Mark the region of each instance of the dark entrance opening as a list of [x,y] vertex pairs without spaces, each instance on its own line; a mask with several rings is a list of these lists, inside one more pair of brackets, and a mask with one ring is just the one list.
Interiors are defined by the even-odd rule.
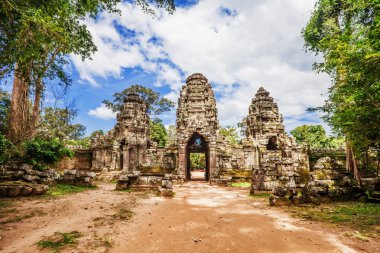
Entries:
[[186,180],[209,181],[210,174],[209,171],[209,149],[204,137],[198,133],[194,133],[189,140],[187,144],[186,151]]

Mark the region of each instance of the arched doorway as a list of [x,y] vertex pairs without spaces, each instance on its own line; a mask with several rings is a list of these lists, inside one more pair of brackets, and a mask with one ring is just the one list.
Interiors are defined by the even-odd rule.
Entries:
[[[209,163],[209,149],[204,137],[198,133],[194,133],[190,138],[187,144],[186,149],[186,180],[209,181],[210,176]],[[197,158],[200,159],[195,166],[194,159],[192,158]]]

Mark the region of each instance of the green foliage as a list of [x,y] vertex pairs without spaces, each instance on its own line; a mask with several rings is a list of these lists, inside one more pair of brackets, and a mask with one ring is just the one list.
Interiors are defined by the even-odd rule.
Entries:
[[73,124],[72,121],[77,116],[77,111],[73,109],[67,108],[62,109],[58,108],[46,107],[44,110],[39,128],[39,137],[46,139],[50,139],[57,138],[61,140],[67,139],[72,140],[79,140],[83,137],[85,130],[85,126],[78,124]]
[[13,145],[5,136],[0,133],[0,164],[5,164],[11,160],[13,158],[18,156],[18,150]]
[[[13,71],[16,63],[19,72],[25,77],[32,75],[37,77],[35,81],[46,76],[49,71],[51,76],[54,78],[68,79],[61,65],[67,64],[65,56],[72,53],[80,56],[84,59],[89,58],[96,51],[96,47],[92,40],[92,37],[83,21],[88,16],[94,18],[101,12],[106,11],[112,13],[120,13],[116,6],[121,0],[100,0],[82,1],[60,0],[41,1],[29,0],[21,1],[17,0],[0,1],[0,78]],[[174,0],[137,0],[133,2],[142,7],[143,10],[149,13],[153,13],[151,6],[153,4],[161,8],[164,8],[171,12],[174,10]],[[32,77],[30,81],[34,81]]]
[[205,169],[206,167],[206,163],[205,154],[203,153],[190,153],[190,165],[192,169]]
[[54,164],[66,156],[73,157],[73,152],[65,147],[65,145],[60,140],[56,139],[51,140],[47,140],[36,138],[26,141],[23,145],[24,152],[23,159],[26,163],[32,164],[34,168],[39,170],[44,169],[49,165],[53,165]]
[[166,145],[167,139],[167,134],[166,129],[161,119],[155,119],[150,121],[150,139],[158,144],[159,147],[163,147]]
[[227,127],[219,129],[219,134],[220,134],[228,141],[232,144],[238,144],[238,143],[240,140],[239,135],[236,128],[235,127],[227,126]]
[[303,33],[307,49],[323,55],[323,62],[315,64],[315,69],[319,72],[325,72],[331,76],[333,83],[329,91],[329,96],[324,105],[313,110],[321,110],[326,115],[322,118],[329,123],[336,132],[346,136],[348,140],[352,145],[357,158],[362,159],[367,156],[368,147],[372,147],[379,152],[380,148],[380,55],[380,0],[319,0],[313,13]]
[[43,240],[40,240],[37,244],[40,248],[45,249],[51,249],[54,253],[59,251],[66,246],[71,245],[75,245],[77,242],[77,238],[81,237],[80,233],[76,231],[72,231],[72,232],[65,233],[57,232],[51,238],[47,238]]
[[344,142],[344,139],[330,136],[328,137],[326,134],[325,130],[322,125],[302,125],[304,126],[299,126],[289,132],[295,137],[297,143],[306,143],[311,146],[309,147],[316,148],[336,148],[342,146]]
[[308,219],[333,223],[341,224],[358,230],[362,232],[371,232],[376,229],[377,226],[380,226],[380,205],[372,203],[344,202],[337,203],[325,204],[318,206],[307,206],[299,207],[301,206],[294,207],[290,209],[296,216]]
[[0,134],[5,134],[7,129],[8,124],[8,120],[10,108],[10,102],[11,104],[10,95],[6,92],[5,92],[0,89]]
[[145,102],[148,114],[158,115],[163,112],[170,111],[174,106],[174,102],[166,98],[161,97],[159,93],[152,90],[152,89],[139,85],[132,85],[119,93],[115,93],[113,102],[106,100],[102,102],[109,108],[116,112],[120,111],[124,103],[124,99],[129,95],[127,94],[135,93],[139,95],[143,100]]
[[97,187],[93,186],[79,186],[60,184],[58,184],[49,188],[46,194],[46,196],[50,196],[54,197],[68,195],[75,193],[81,192],[83,191],[97,189]]
[[97,130],[93,132],[92,132],[90,136],[90,138],[91,140],[96,138],[98,136],[103,136],[104,135],[104,131],[102,130]]

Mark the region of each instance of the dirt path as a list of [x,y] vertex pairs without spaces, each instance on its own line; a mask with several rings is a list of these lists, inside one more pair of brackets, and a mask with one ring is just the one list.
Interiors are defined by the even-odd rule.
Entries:
[[[372,252],[371,247],[366,247],[364,242],[356,242],[334,235],[332,230],[322,225],[291,219],[282,212],[268,207],[266,202],[249,197],[246,189],[222,188],[199,182],[191,182],[175,188],[176,196],[171,199],[146,195],[142,193],[130,193],[113,191],[114,184],[101,184],[100,189],[88,191],[56,199],[22,200],[18,205],[19,213],[35,210],[41,210],[45,213],[19,222],[0,226],[0,252],[40,252],[35,243],[45,236],[50,236],[56,232],[67,232],[77,230],[83,235],[76,247],[63,250],[62,252],[161,252],[304,252],[356,252],[353,248],[360,252]],[[130,220],[128,215],[132,209],[134,214]]]

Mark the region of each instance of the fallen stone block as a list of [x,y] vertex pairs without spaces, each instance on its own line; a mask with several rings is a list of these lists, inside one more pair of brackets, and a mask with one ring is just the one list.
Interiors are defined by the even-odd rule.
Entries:
[[271,206],[287,206],[292,204],[291,200],[289,198],[285,197],[280,197],[271,195],[269,198],[269,202]]

